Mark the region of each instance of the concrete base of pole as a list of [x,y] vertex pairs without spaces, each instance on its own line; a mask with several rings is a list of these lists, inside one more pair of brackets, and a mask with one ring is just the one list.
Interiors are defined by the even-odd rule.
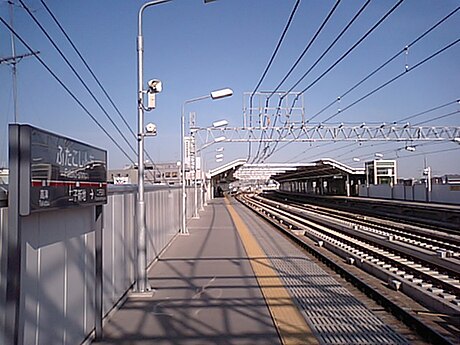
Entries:
[[131,297],[136,298],[149,298],[153,297],[156,291],[156,290],[152,289],[154,290],[143,292],[132,292],[128,295]]

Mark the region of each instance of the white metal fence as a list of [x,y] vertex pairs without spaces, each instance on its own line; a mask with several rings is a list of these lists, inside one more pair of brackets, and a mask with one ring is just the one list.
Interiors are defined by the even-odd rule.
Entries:
[[[34,214],[28,217],[24,225],[22,243],[21,294],[19,329],[20,333],[20,344],[34,345],[43,344],[80,344],[93,332],[95,325],[95,235],[92,223],[95,217],[94,207],[86,207],[81,209],[52,211]],[[136,219],[135,215],[136,195],[136,186],[111,186],[107,205],[103,209],[103,228],[102,232],[103,264],[103,314],[106,315],[129,289],[135,280],[136,248]],[[147,259],[149,264],[155,259],[178,232],[180,224],[181,189],[176,187],[158,186],[146,186],[146,198]],[[2,242],[0,248],[0,259],[5,253],[5,235],[7,231],[7,208],[3,206],[0,210],[0,233]],[[5,296],[5,285],[7,277],[0,276],[0,325],[3,325]],[[188,217],[192,217],[194,204],[193,189],[188,189]],[[201,194],[198,193],[199,206]],[[7,271],[2,267],[2,274]]]
[[403,200],[410,201],[431,202],[453,204],[460,204],[460,185],[444,184],[433,184],[430,193],[424,184],[418,184],[410,186],[406,186],[398,184],[393,186],[386,184],[382,184],[380,185],[369,185],[371,186],[361,185],[359,188],[359,196],[378,198]]

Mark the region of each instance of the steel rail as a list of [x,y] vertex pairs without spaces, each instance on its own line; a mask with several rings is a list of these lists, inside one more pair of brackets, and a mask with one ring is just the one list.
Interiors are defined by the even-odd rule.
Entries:
[[[395,315],[407,325],[416,331],[425,338],[434,343],[439,344],[454,344],[456,340],[452,340],[452,335],[447,335],[427,324],[420,315],[418,315],[404,306],[398,305],[397,301],[393,300],[385,293],[374,287],[368,280],[358,276],[349,270],[345,264],[336,259],[324,254],[319,247],[311,244],[305,236],[298,236],[289,229],[287,225],[263,213],[256,212],[257,215],[271,223],[276,228],[298,245],[337,272],[348,281]],[[240,199],[237,199],[254,212],[254,207],[247,204]]]
[[[458,296],[460,296],[460,285],[458,273],[449,271],[450,276],[432,269],[437,266],[434,262],[426,264],[425,260],[417,259],[418,263],[409,260],[413,251],[409,253],[393,249],[389,250],[379,248],[379,243],[377,247],[372,241],[367,241],[348,233],[343,234],[341,227],[332,229],[333,223],[325,226],[303,218],[288,211],[281,210],[279,206],[270,206],[251,198],[252,203],[261,210],[263,209],[273,217],[289,224],[298,229],[306,230],[305,234],[317,241],[327,241],[334,252],[347,259],[353,258],[353,262],[357,262],[378,277],[394,282],[398,282],[398,286],[404,283],[404,289],[406,294],[410,293],[413,298],[421,292],[429,298],[429,302],[436,311],[449,314],[460,315],[460,309]],[[413,292],[412,287],[418,291]]]
[[[346,226],[356,231],[360,231],[375,234],[376,237],[383,237],[394,242],[403,242],[404,244],[432,251],[435,254],[444,254],[449,257],[455,257],[460,258],[460,237],[456,236],[441,236],[441,230],[436,232],[428,229],[417,228],[413,226],[409,229],[399,224],[396,226],[394,222],[383,222],[388,224],[382,225],[382,220],[374,217],[365,217],[365,219],[361,219],[356,215],[349,212],[339,211],[328,208],[308,205],[295,202],[288,206],[284,203],[283,207],[289,207],[294,211],[301,214],[303,212],[308,216],[319,220],[323,218],[327,220],[341,221]],[[261,200],[269,200],[280,201],[280,199],[263,197]],[[457,263],[457,273],[460,274],[460,268]],[[450,240],[452,243],[445,242]]]

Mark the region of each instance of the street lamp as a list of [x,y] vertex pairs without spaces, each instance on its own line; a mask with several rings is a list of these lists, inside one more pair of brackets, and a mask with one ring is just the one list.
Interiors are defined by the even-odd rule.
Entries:
[[182,106],[181,119],[181,150],[182,172],[182,224],[180,232],[182,234],[189,234],[186,226],[186,191],[185,186],[186,182],[185,175],[185,149],[184,145],[185,137],[185,106],[190,103],[202,100],[212,98],[210,99],[215,100],[231,96],[233,95],[233,91],[228,88],[220,90],[213,91],[208,95],[202,96],[195,98],[190,99],[185,101]]
[[212,125],[214,128],[218,128],[221,127],[226,126],[228,125],[228,121],[226,120],[218,120],[220,121],[216,121],[212,123]]
[[[147,264],[146,253],[146,227],[145,212],[144,189],[144,114],[143,94],[146,92],[143,89],[143,46],[142,23],[142,16],[145,9],[152,6],[173,1],[171,0],[154,0],[143,4],[139,10],[138,15],[137,57],[138,85],[138,97],[137,101],[138,113],[138,198],[136,212],[137,216],[138,238],[137,271],[136,283],[134,289],[139,292],[150,291],[146,271]],[[155,93],[161,92],[161,83],[157,80],[149,80],[148,103],[148,108],[145,110],[152,110],[155,106]],[[205,4],[216,0],[204,0]]]
[[226,140],[226,137],[225,136],[221,136],[214,139],[214,141],[215,143],[222,142]]
[[[158,0],[148,2],[141,6],[138,15],[137,57],[138,87],[138,97],[137,101],[138,117],[138,194],[136,212],[137,217],[138,239],[137,268],[137,272],[136,283],[134,289],[139,292],[150,291],[146,271],[147,264],[146,251],[146,228],[144,190],[144,137],[150,133],[156,133],[156,126],[149,124],[146,129],[147,133],[144,132],[144,110],[153,110],[155,107],[155,94],[162,91],[162,85],[159,80],[153,79],[148,82],[149,89],[144,92],[143,77],[143,46],[142,23],[142,17],[144,10],[148,7],[168,2],[172,0]],[[144,107],[144,94],[148,93],[148,108]]]

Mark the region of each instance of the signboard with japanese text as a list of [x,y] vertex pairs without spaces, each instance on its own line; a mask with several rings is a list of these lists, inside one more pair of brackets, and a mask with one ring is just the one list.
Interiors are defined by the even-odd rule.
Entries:
[[29,169],[29,171],[21,171],[22,181],[29,180],[29,190],[22,194],[29,197],[29,207],[23,199],[21,214],[45,210],[94,205],[101,205],[107,203],[107,155],[106,151],[74,140],[27,125],[9,125],[19,127],[19,155],[21,163],[21,170]]

